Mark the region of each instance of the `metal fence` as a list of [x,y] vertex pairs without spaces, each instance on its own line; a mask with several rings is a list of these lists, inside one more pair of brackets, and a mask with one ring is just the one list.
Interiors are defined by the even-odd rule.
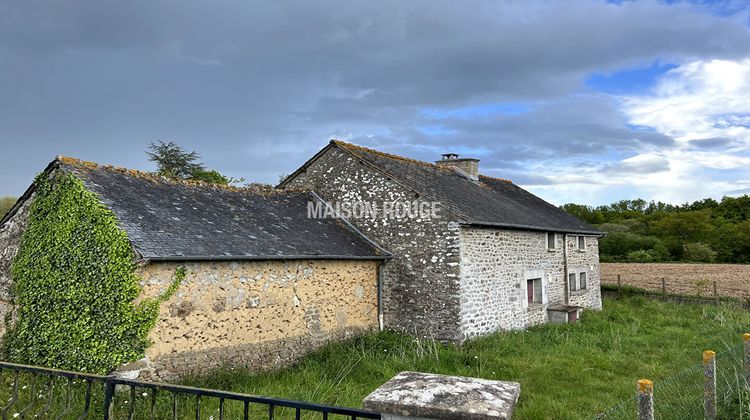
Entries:
[[0,404],[5,403],[0,409],[1,419],[30,418],[59,419],[187,419],[243,419],[256,418],[281,419],[293,418],[336,419],[381,419],[380,413],[351,408],[332,406],[184,386],[133,380],[0,362]]
[[[712,418],[722,418],[750,418],[750,393],[747,379],[750,366],[745,359],[750,346],[746,336],[743,344],[716,353],[710,352],[712,358],[698,362],[664,379],[654,381],[642,380],[635,383],[632,396],[596,415],[594,419],[672,419],[676,420]],[[644,398],[647,405],[650,410],[644,408]],[[709,414],[711,404],[713,415]]]

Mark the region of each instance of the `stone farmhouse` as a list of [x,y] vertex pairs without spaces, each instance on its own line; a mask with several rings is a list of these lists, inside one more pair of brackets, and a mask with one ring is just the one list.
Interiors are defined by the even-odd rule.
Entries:
[[[272,190],[260,192],[196,183],[177,182],[149,174],[58,157],[46,170],[53,178],[58,171],[73,174],[113,212],[132,245],[133,256],[138,262],[143,297],[156,296],[169,286],[176,267],[185,266],[186,276],[173,296],[161,305],[158,320],[148,336],[152,344],[146,351],[146,358],[123,368],[142,378],[167,379],[189,373],[201,372],[227,365],[241,365],[259,371],[289,362],[331,340],[348,337],[356,333],[377,328],[379,265],[390,256],[342,220],[307,218],[307,203],[319,199],[310,192]],[[32,185],[0,224],[0,317],[13,313],[11,266],[27,223],[36,188]]]
[[[159,296],[167,290],[178,267],[184,267],[186,277],[162,304],[144,358],[119,369],[139,378],[163,380],[226,366],[243,366],[256,371],[281,366],[330,341],[379,328],[390,328],[454,343],[499,330],[520,329],[544,322],[573,322],[584,308],[600,309],[598,239],[603,233],[506,180],[479,175],[478,160],[446,155],[435,163],[421,162],[334,140],[274,189],[260,190],[171,180],[151,174],[59,157],[43,171],[53,181],[58,174],[72,174],[113,216],[130,243],[143,298]],[[0,314],[7,324],[14,322],[17,307],[13,299],[12,265],[22,240],[37,193],[33,184],[0,222]],[[433,213],[343,218],[336,208],[361,203],[424,203]],[[333,218],[310,215],[314,207],[332,211]],[[9,325],[0,324],[0,338]]]
[[362,217],[349,219],[362,233],[393,254],[393,258],[384,264],[382,283],[382,321],[385,326],[414,334],[458,342],[497,330],[520,329],[544,322],[567,322],[576,320],[584,308],[601,309],[598,240],[603,233],[506,180],[480,175],[478,159],[460,159],[456,154],[448,154],[434,163],[426,163],[334,140],[279,184],[279,188],[304,188],[312,190],[330,204],[342,208],[340,203],[393,202],[438,202],[442,210],[439,218],[384,217]]

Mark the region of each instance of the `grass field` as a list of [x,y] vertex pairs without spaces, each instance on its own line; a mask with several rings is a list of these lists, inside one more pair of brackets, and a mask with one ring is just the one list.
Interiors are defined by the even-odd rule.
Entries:
[[658,384],[680,370],[700,363],[703,349],[712,349],[718,352],[741,344],[741,334],[750,328],[750,314],[744,310],[706,305],[684,305],[632,298],[607,299],[601,312],[587,311],[578,324],[540,326],[525,332],[505,332],[470,342],[460,347],[428,341],[418,341],[396,333],[385,332],[331,345],[303,359],[293,367],[270,373],[254,375],[238,370],[219,372],[207,377],[188,379],[187,384],[196,386],[339,405],[359,407],[364,396],[399,372],[408,370],[516,381],[522,383],[522,393],[514,418],[525,419],[561,418],[588,418],[633,395],[637,378],[651,378]]
[[[669,303],[636,296],[604,300],[604,311],[587,311],[578,324],[540,326],[524,332],[505,332],[469,342],[462,346],[445,345],[429,340],[417,340],[393,332],[375,333],[349,341],[331,344],[286,369],[262,374],[253,374],[240,370],[230,370],[185,380],[186,385],[359,408],[364,397],[400,371],[409,370],[517,381],[523,386],[514,419],[568,419],[589,418],[634,396],[636,379],[644,378],[654,379],[657,419],[702,418],[702,350],[717,350],[722,394],[731,396],[732,402],[720,404],[720,418],[750,418],[748,392],[737,392],[736,371],[741,372],[741,334],[750,328],[750,313],[736,307]],[[7,412],[8,416],[49,418],[43,402],[55,400],[48,413],[61,413],[69,389],[62,380],[48,381],[23,375],[18,382],[18,399]],[[171,418],[173,401],[170,393],[139,389],[133,393],[117,391],[113,407],[113,418],[127,418],[130,405],[135,402],[135,419],[149,418],[149,401],[155,397],[155,418]],[[70,398],[73,408],[64,418],[77,418],[83,409],[84,382],[74,381]],[[183,396],[175,403],[178,419],[195,418],[195,399]],[[11,401],[14,380],[10,372],[0,372],[0,401]],[[220,418],[217,400],[203,399],[200,407],[201,419]],[[91,418],[101,418],[103,388],[97,383],[92,391]],[[634,406],[632,400],[607,418],[633,418]],[[242,406],[227,403],[224,418],[241,418]],[[266,418],[267,407],[254,405],[250,418]],[[294,418],[294,411],[279,410],[276,418]]]

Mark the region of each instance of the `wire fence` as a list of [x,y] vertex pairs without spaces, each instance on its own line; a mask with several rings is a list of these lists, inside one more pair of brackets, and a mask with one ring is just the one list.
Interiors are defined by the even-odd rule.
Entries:
[[[704,419],[705,362],[698,362],[664,379],[655,381],[653,385],[653,418],[669,420]],[[744,344],[716,353],[716,371],[715,375],[716,385],[716,404],[717,418],[750,419],[750,395],[746,378],[746,369],[744,361]],[[632,396],[596,415],[594,419],[640,419],[638,393],[635,388]]]
[[683,275],[675,277],[664,276],[660,277],[655,274],[609,274],[601,279],[603,293],[610,293],[614,291],[625,291],[631,294],[658,295],[671,300],[693,303],[733,303],[750,310],[750,278],[736,278],[721,280],[713,280],[696,276],[696,278],[689,278]]
[[750,299],[743,299],[718,295],[710,296],[685,294],[681,292],[674,291],[668,287],[669,283],[664,282],[665,286],[656,290],[650,289],[644,289],[626,284],[615,284],[603,283],[601,286],[602,297],[611,297],[640,296],[649,299],[657,299],[677,303],[715,305],[727,305],[750,310]]

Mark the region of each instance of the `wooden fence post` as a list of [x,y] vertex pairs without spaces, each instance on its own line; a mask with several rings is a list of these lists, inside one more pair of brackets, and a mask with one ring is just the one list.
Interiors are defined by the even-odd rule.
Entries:
[[715,302],[718,306],[719,302],[719,298],[717,288],[717,282],[715,281],[713,281],[713,293]]
[[664,277],[661,278],[662,298],[666,298],[666,281]]
[[622,287],[621,276],[620,274],[617,274],[617,280],[618,288],[621,288]]
[[637,420],[653,420],[654,416],[653,381],[646,379],[637,380]]
[[716,385],[716,352],[709,350],[703,351],[704,377],[704,390],[703,394],[704,398],[704,415],[705,419],[713,420],[717,417],[716,404],[717,400]]
[[744,355],[744,362],[745,378],[746,382],[745,385],[750,389],[750,333],[743,333]]

